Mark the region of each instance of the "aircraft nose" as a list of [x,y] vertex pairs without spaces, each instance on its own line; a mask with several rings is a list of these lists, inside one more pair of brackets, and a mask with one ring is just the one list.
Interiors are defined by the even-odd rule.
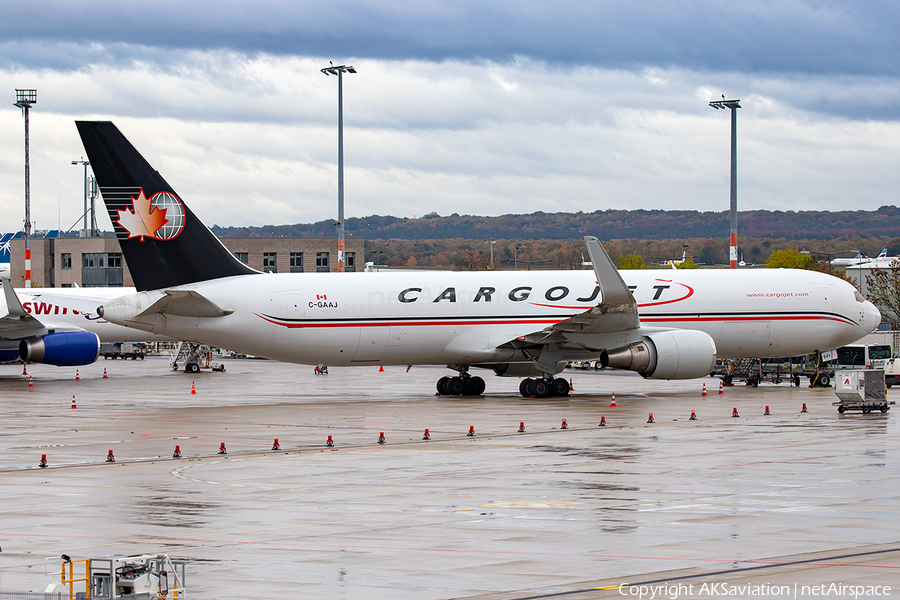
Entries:
[[866,333],[873,331],[881,322],[881,314],[878,308],[874,304],[867,300],[864,304],[863,315],[860,322],[860,328]]

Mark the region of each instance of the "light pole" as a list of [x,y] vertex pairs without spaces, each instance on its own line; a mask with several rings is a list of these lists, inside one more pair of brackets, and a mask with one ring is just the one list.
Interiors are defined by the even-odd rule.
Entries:
[[344,272],[344,242],[345,234],[344,211],[343,168],[343,142],[342,119],[342,73],[356,73],[355,67],[345,65],[335,66],[332,63],[330,67],[321,69],[322,73],[328,75],[337,75],[338,79],[338,220],[337,224],[338,230],[338,272]]
[[490,269],[493,270],[494,266],[494,262],[493,247],[497,242],[492,238],[491,237],[489,242],[490,250]]
[[723,95],[722,101],[713,101],[708,104],[715,109],[725,109],[727,108],[731,110],[731,170],[730,193],[731,206],[730,223],[730,242],[729,261],[731,269],[737,269],[737,109],[742,107],[740,105],[740,100],[726,100]]
[[24,228],[25,250],[25,288],[31,288],[31,259],[30,236],[31,229],[30,206],[30,179],[29,144],[29,111],[31,106],[37,102],[37,94],[36,89],[16,89],[17,101],[14,105],[21,108],[24,116],[25,146],[25,219]]
[[514,249],[514,270],[518,271],[517,270],[517,252],[520,246],[515,244]]
[[91,215],[92,224],[91,233],[87,233],[88,229],[88,218],[89,206],[88,208],[90,189],[88,175],[88,166],[91,164],[82,157],[80,160],[75,160],[71,161],[71,165],[83,165],[84,169],[84,197],[83,230],[82,237],[88,237],[93,236],[93,226],[95,221],[93,213]]

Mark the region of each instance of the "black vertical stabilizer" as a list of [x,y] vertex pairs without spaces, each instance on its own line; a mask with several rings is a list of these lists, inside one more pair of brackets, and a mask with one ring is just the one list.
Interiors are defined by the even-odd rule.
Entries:
[[136,288],[140,291],[164,288],[235,275],[259,273],[238,260],[190,210],[167,183],[127,140],[112,122],[76,121],[76,125]]

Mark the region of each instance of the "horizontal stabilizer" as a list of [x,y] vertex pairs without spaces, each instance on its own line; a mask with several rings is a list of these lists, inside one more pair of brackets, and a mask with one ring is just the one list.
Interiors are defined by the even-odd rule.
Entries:
[[219,317],[231,314],[234,309],[223,309],[194,290],[166,290],[163,296],[149,307],[140,313],[139,317],[154,314],[161,314],[188,317]]

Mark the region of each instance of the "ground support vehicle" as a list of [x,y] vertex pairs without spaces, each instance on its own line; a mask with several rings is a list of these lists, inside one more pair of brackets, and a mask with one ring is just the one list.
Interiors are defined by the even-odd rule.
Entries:
[[878,410],[885,413],[890,409],[886,394],[884,372],[880,369],[854,369],[837,371],[835,385],[835,393],[840,400],[832,405],[837,407],[838,412],[842,414],[848,411],[860,411],[865,414]]
[[125,342],[117,342],[115,343],[102,343],[100,352],[104,359],[121,359],[125,360],[130,359],[135,360],[139,359],[143,360],[147,352],[146,343],[140,342],[133,343]]
[[884,367],[885,375],[885,384],[887,388],[891,388],[894,385],[900,385],[900,358],[892,358],[885,361]]
[[45,573],[53,579],[44,592],[44,598],[63,598],[67,599],[86,598],[93,600],[114,600],[128,598],[165,599],[185,599],[185,561],[170,559],[168,555],[145,555],[108,558],[80,559],[74,560],[63,553],[61,570],[57,572],[49,571],[50,564],[61,559],[49,558],[45,560]]

